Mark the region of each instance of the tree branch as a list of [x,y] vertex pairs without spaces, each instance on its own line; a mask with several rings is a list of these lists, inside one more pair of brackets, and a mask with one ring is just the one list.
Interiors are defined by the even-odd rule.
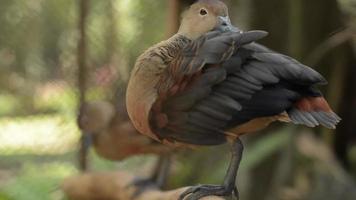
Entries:
[[[84,174],[68,178],[64,181],[61,187],[64,192],[70,200],[96,200],[101,199],[112,200],[176,200],[179,196],[187,187],[177,189],[168,191],[161,191],[152,189],[146,191],[136,198],[132,199],[132,197],[135,192],[137,188],[134,186],[130,186],[135,176],[127,172],[96,172],[94,173],[84,173]],[[219,197],[212,196],[203,198],[200,200],[223,200],[223,198]]]

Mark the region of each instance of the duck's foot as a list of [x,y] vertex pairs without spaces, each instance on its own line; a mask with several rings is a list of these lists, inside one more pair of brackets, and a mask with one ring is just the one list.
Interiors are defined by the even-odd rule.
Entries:
[[229,197],[234,195],[238,200],[239,194],[235,183],[237,171],[241,161],[243,150],[243,145],[241,141],[237,138],[238,139],[234,140],[231,146],[232,158],[229,167],[225,176],[223,185],[200,185],[191,187],[181,194],[178,200],[197,200],[203,197],[210,196],[218,196]]
[[197,185],[199,186],[195,186],[191,187],[184,192],[180,195],[179,200],[197,200],[204,197],[208,196],[212,196],[231,197],[233,196],[237,199],[239,199],[239,195],[237,190],[235,186],[233,188],[220,185]]

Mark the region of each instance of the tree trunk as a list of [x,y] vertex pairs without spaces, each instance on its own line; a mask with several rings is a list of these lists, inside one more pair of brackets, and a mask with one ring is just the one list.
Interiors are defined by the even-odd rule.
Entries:
[[339,110],[338,114],[340,115],[343,120],[342,122],[338,127],[336,131],[334,143],[334,148],[336,155],[346,169],[350,170],[350,161],[348,157],[348,151],[352,145],[356,144],[356,91],[356,81],[355,77],[356,71],[356,63],[355,52],[352,52],[351,46],[346,44],[342,47],[345,51],[343,62],[347,67],[344,74],[343,79],[339,80],[340,82],[339,87],[335,88],[338,91],[343,91],[339,97],[339,103],[338,101]]
[[169,0],[168,9],[167,23],[167,27],[166,36],[167,38],[175,34],[178,30],[180,22],[180,18],[182,11],[183,11],[191,4],[195,2],[194,0]]

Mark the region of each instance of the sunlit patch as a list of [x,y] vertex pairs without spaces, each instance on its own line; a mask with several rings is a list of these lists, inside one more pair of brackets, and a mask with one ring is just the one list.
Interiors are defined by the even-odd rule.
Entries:
[[45,154],[58,154],[67,152],[74,149],[76,147],[79,137],[79,133],[76,127],[74,118],[68,118],[58,115],[42,115],[38,116],[34,116],[13,118],[4,118],[0,120],[0,154],[4,155],[24,153],[25,154],[34,154],[38,155]]

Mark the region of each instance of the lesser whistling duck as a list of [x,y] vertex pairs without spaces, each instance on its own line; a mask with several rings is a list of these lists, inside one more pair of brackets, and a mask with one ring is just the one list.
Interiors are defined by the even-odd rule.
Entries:
[[203,185],[192,187],[182,194],[180,199],[197,199],[209,195],[228,196],[234,193],[239,196],[235,184],[236,175],[242,155],[243,147],[239,137],[244,134],[250,133],[264,128],[272,122],[277,121],[289,122],[314,127],[320,125],[333,129],[341,119],[331,109],[316,85],[326,84],[325,80],[319,73],[288,56],[277,53],[254,42],[268,35],[263,31],[250,31],[244,32],[233,26],[229,19],[227,6],[219,0],[199,0],[184,13],[179,30],[176,34],[167,40],[159,43],[150,48],[139,57],[131,74],[126,96],[128,115],[139,132],[165,144],[179,146],[217,145],[230,141],[232,148],[232,158],[226,175],[222,185]]

